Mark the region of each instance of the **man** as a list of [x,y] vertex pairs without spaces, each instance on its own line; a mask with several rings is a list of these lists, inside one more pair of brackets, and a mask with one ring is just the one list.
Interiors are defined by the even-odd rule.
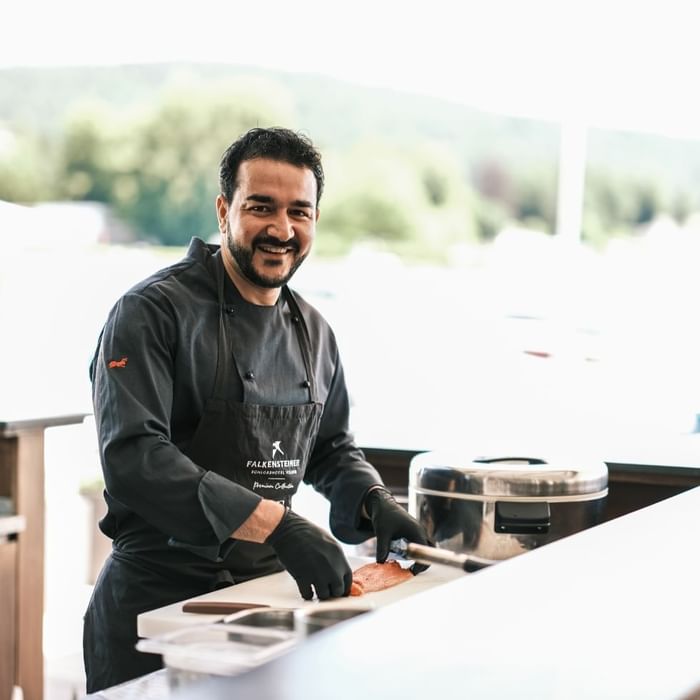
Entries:
[[328,533],[290,510],[292,497],[302,479],[329,499],[331,531],[341,540],[355,544],[377,535],[377,561],[386,560],[390,539],[402,537],[425,544],[425,531],[391,497],[375,469],[366,462],[348,430],[349,402],[335,337],[320,314],[285,285],[312,249],[324,180],[320,156],[308,139],[286,129],[253,129],[234,142],[223,155],[220,170],[221,193],[215,201],[222,246],[207,245],[195,237],[184,260],[151,276],[125,294],[110,312],[90,368],[108,512],[99,527],[113,540],[113,550],[99,578],[85,617],[84,644],[88,692],[94,692],[159,668],[158,657],[136,652],[136,618],[141,612],[287,568],[304,599],[348,596],[353,574],[340,546]]

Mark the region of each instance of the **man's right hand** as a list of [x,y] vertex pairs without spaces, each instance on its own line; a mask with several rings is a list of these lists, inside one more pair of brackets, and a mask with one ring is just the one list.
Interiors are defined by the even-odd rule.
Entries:
[[312,586],[320,600],[349,595],[352,579],[352,571],[338,543],[327,532],[288,509],[279,524],[265,541],[272,547],[283,565],[296,581],[302,598],[310,601],[314,595]]

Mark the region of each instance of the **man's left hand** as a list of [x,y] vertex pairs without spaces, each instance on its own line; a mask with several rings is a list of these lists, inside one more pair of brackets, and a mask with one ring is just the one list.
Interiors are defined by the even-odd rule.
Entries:
[[[389,552],[389,547],[392,540],[403,538],[410,542],[426,545],[430,544],[426,532],[423,527],[401,507],[387,490],[378,488],[369,492],[365,499],[364,506],[371,520],[377,541],[376,560],[379,564],[387,560]],[[417,574],[428,569],[427,565],[415,563],[411,568],[412,573]]]

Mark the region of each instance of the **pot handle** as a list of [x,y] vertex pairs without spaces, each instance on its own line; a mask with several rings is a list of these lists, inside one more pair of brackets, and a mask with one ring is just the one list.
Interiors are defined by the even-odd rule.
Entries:
[[551,524],[551,513],[549,503],[545,501],[531,502],[524,503],[520,502],[496,501],[494,517],[494,530],[499,533],[522,534],[543,534],[549,532]]
[[540,465],[547,464],[546,461],[538,458],[526,457],[479,457],[472,460],[473,462],[480,463],[486,463],[511,462],[511,461],[526,462],[532,465]]

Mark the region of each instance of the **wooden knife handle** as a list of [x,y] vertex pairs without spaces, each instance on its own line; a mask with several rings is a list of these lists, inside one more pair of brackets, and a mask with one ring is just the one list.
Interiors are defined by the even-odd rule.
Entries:
[[251,603],[220,601],[188,601],[183,604],[182,611],[186,612],[204,614],[217,614],[226,615],[249,609],[270,607],[270,605]]

